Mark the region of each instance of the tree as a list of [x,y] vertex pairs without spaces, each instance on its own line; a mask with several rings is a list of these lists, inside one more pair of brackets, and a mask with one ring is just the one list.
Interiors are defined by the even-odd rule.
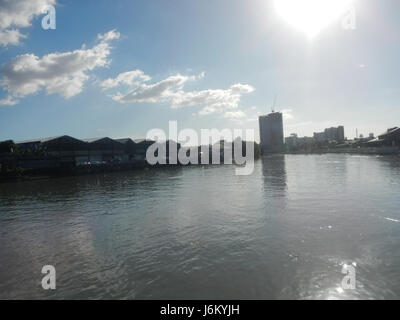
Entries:
[[6,140],[8,141],[4,141],[0,142],[0,154],[10,154],[15,152],[17,146],[16,145],[12,140]]

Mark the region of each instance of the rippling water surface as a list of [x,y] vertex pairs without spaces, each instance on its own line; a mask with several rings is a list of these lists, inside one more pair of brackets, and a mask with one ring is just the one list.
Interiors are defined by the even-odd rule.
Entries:
[[[189,167],[62,178],[29,182],[0,184],[0,299],[30,298],[79,299],[354,299],[362,298],[385,299],[400,299],[400,157],[351,156],[347,155],[275,155],[256,162],[254,173],[250,176],[236,176],[233,166]],[[342,264],[356,264],[357,289],[340,291]],[[41,268],[49,263],[57,269],[57,290],[46,291],[41,288]]]

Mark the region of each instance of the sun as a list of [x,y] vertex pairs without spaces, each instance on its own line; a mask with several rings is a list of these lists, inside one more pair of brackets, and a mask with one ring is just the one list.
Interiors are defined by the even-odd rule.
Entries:
[[297,28],[306,33],[309,38],[315,37],[318,33],[340,17],[349,9],[353,2],[353,0],[274,0],[275,8],[277,12],[283,19],[294,27]]

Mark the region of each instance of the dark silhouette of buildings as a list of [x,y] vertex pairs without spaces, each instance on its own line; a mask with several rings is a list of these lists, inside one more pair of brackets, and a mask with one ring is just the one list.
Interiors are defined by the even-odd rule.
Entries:
[[[79,140],[68,135],[62,136],[16,142],[18,152],[24,154],[24,161],[21,165],[22,168],[27,168],[49,166],[44,159],[49,159],[56,160],[57,164],[62,163],[78,166],[84,165],[97,164],[128,163],[139,161],[145,161],[146,153],[147,148],[156,141],[142,139],[140,140],[133,140],[129,138],[121,139],[112,139],[107,137]],[[32,159],[29,162],[29,155]]]

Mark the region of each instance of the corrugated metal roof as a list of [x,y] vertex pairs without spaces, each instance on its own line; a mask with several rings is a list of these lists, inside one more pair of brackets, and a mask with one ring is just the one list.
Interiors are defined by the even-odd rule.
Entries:
[[81,140],[88,143],[94,143],[102,141],[102,140],[111,141],[115,143],[119,143],[119,144],[121,143],[116,140],[108,137],[103,137],[99,138],[95,138],[83,139]]
[[27,140],[20,141],[14,142],[17,144],[36,143],[42,143],[58,139],[67,136],[63,135],[65,136],[59,136],[43,138]]
[[400,133],[400,129],[399,127],[395,127],[395,128],[390,129],[385,133],[381,135],[379,135],[379,138],[383,138],[390,135],[397,133]]
[[139,143],[147,141],[149,142],[153,142],[155,141],[144,139],[136,139],[126,138],[114,139],[107,137],[90,138],[84,139],[77,139],[67,135],[61,135],[63,136],[58,136],[43,138],[33,139],[14,142],[17,144],[38,143],[43,143],[65,137],[83,142],[90,143],[98,142],[102,140],[110,140],[119,143],[124,144],[128,142],[128,141],[132,141],[135,143]]
[[129,142],[134,142],[132,139],[128,138],[122,138],[118,139],[114,139],[115,141],[125,144]]
[[383,139],[376,138],[371,140],[370,140],[366,143],[373,143],[386,141]]
[[95,142],[106,138],[107,137],[102,137],[98,138],[92,138],[82,139],[82,141],[89,143]]
[[133,141],[138,144],[141,143],[147,142],[151,143],[155,143],[156,141],[149,139],[134,139]]

